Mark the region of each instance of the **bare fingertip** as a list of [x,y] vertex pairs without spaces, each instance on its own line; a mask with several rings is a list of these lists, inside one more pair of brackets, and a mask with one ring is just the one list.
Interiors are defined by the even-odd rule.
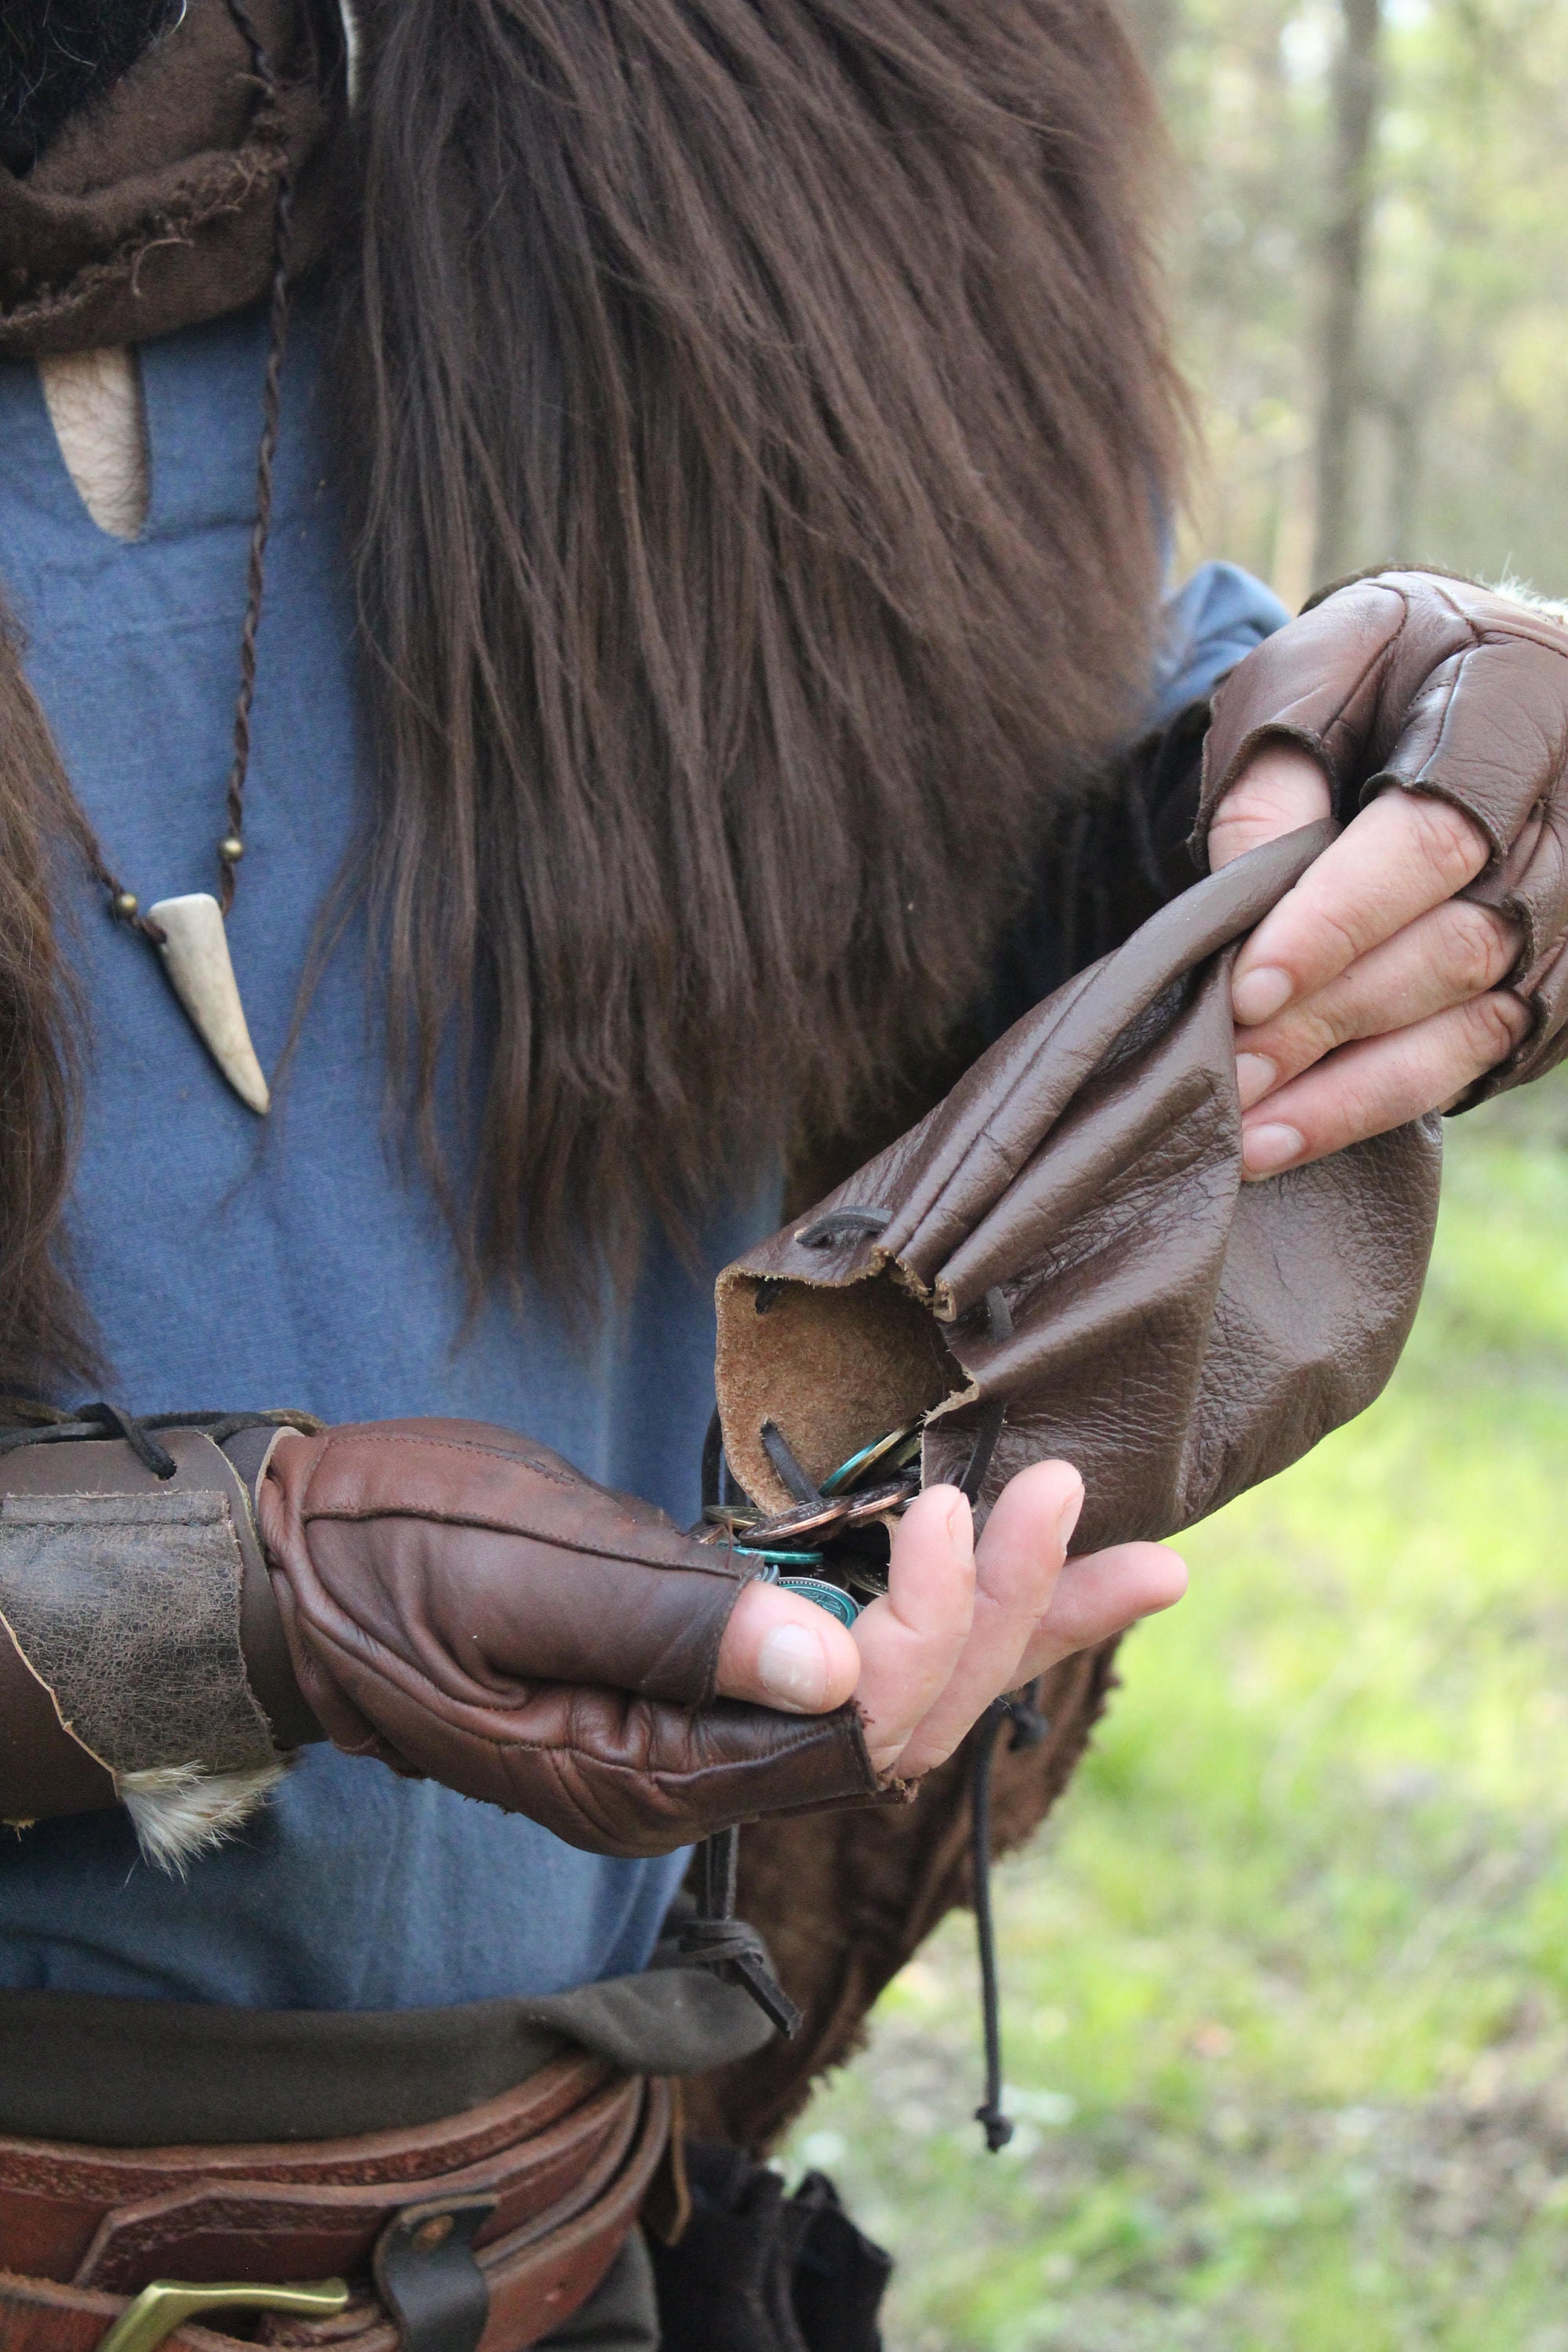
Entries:
[[821,1643],[814,1632],[795,1623],[784,1623],[773,1629],[763,1643],[758,1660],[758,1678],[771,1703],[786,1711],[816,1712],[826,1705],[829,1685],[829,1666]]
[[1279,1172],[1299,1159],[1305,1150],[1305,1139],[1299,1129],[1281,1122],[1269,1122],[1244,1129],[1242,1141],[1243,1170],[1247,1178],[1258,1178]]
[[1294,984],[1289,973],[1279,968],[1267,965],[1242,973],[1233,983],[1232,1006],[1235,1020],[1242,1026],[1256,1026],[1272,1018],[1285,1008],[1294,992]]
[[1158,1605],[1163,1608],[1173,1606],[1186,1595],[1190,1581],[1190,1570],[1184,1556],[1166,1547],[1161,1547],[1168,1580],[1168,1597]]

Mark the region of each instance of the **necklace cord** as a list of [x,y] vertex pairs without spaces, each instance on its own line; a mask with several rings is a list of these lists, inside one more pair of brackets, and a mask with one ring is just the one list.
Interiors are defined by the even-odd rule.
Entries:
[[[255,509],[248,551],[247,603],[240,641],[239,682],[234,713],[234,755],[225,795],[227,833],[218,845],[220,911],[226,918],[235,900],[237,862],[243,852],[244,802],[250,751],[250,726],[257,672],[257,644],[263,603],[289,299],[288,275],[293,188],[276,71],[243,0],[226,0],[228,14],[248,48],[252,71],[262,88],[262,103],[278,134],[279,163],[273,221],[273,260],[260,434],[257,455]],[[82,845],[94,877],[109,896],[110,915],[162,949],[167,935],[141,908],[138,900],[109,866],[96,831],[78,803]]]
[[[273,271],[270,293],[268,342],[263,393],[263,422],[258,450],[255,513],[248,552],[247,604],[240,643],[240,677],[234,718],[234,757],[226,791],[228,833],[219,850],[220,877],[219,905],[226,919],[235,899],[237,858],[243,850],[244,798],[250,751],[250,721],[257,670],[257,642],[264,594],[266,555],[271,519],[274,467],[280,410],[282,365],[286,348],[289,310],[288,263],[293,194],[286,142],[279,136],[279,177],[273,223]],[[229,14],[247,43],[268,108],[281,131],[279,85],[268,56],[241,0],[227,0]]]

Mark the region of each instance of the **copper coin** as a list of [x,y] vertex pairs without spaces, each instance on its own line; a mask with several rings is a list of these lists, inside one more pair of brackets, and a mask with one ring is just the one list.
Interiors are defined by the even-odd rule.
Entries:
[[849,1499],[850,1507],[846,1522],[847,1527],[858,1528],[902,1506],[911,1499],[914,1491],[907,1482],[901,1480],[857,1493]]
[[796,1505],[775,1517],[761,1520],[744,1529],[749,1545],[763,1541],[770,1547],[776,1547],[781,1541],[790,1543],[821,1536],[842,1526],[847,1519],[852,1507],[848,1498],[824,1498]]

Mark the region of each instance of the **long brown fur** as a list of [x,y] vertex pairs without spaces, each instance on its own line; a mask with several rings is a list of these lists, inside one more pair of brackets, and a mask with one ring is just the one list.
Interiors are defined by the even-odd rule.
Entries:
[[[371,0],[359,137],[363,203],[344,265],[345,326],[337,364],[378,772],[361,869],[385,963],[394,1083],[427,1166],[446,1190],[475,1290],[532,1262],[557,1283],[629,1272],[650,1213],[679,1229],[720,1181],[805,1128],[830,1134],[939,1045],[980,985],[1053,814],[1129,725],[1147,668],[1162,515],[1172,504],[1180,413],[1145,237],[1146,168],[1160,142],[1149,91],[1107,0]],[[61,1367],[81,1353],[51,1246],[67,1178],[69,1017],[49,925],[43,843],[69,827],[58,768],[32,703],[0,733],[0,1379],[19,1380],[50,1340]],[[451,1148],[445,1068],[455,1049],[478,1154]],[[0,712],[26,695],[7,648]]]
[[37,1395],[51,1378],[93,1370],[92,1344],[63,1264],[58,1225],[70,1179],[69,1122],[76,1095],[78,1014],[51,920],[51,865],[67,843],[79,841],[79,819],[47,725],[25,677],[15,627],[0,611],[0,1401]]
[[937,1040],[978,987],[1052,811],[1127,724],[1147,663],[1161,509],[1170,497],[1178,409],[1144,238],[1142,163],[1159,146],[1145,85],[1108,0],[380,0],[363,115],[365,203],[342,383],[356,483],[361,599],[376,667],[382,759],[370,883],[387,950],[395,1069],[415,1099],[426,1160],[443,1168],[437,1075],[454,1031],[471,1047],[481,1144],[468,1242],[476,1276],[534,1261],[558,1278],[579,1241],[626,1273],[645,1205],[678,1223],[727,1169],[775,1150],[803,1112],[827,1129]]

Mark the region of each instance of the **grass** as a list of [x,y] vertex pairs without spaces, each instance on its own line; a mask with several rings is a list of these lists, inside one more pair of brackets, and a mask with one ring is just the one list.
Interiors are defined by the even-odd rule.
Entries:
[[899,2256],[887,2326],[890,2352],[1568,2352],[1568,1085],[1551,1083],[1452,1125],[1437,1250],[1416,1332],[1390,1391],[1355,1425],[1186,1538],[1194,1587],[1183,1607],[1136,1635],[1124,1651],[1124,1685],[1091,1759],[1038,1843],[999,1874],[1007,2067],[1018,2137],[993,2159],[971,2121],[979,2069],[971,1922],[952,1918],[884,1998],[868,2053],[817,2099],[787,2155],[833,2171],[862,2223]]

